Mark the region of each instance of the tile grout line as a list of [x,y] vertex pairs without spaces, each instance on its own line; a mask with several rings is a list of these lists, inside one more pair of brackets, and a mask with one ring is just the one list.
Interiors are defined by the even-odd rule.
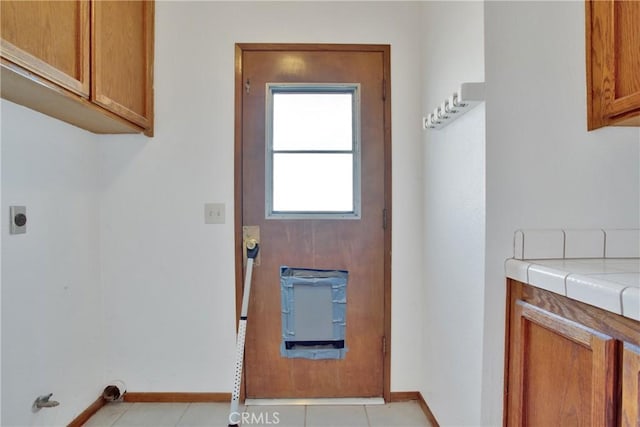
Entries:
[[130,408],[132,408],[135,403],[133,404],[128,406],[114,421],[111,425],[111,427],[115,427],[118,422]]
[[621,290],[619,295],[620,303],[620,314],[624,316],[625,311],[623,294],[627,289],[631,288],[630,286],[626,286]]
[[365,411],[365,416],[367,423],[368,426],[371,427],[371,423],[369,417],[368,411],[367,410],[366,405],[363,405],[364,413]]
[[191,406],[192,404],[192,402],[189,402],[186,406],[183,412],[180,416],[175,425],[176,427],[179,426],[181,421],[184,417],[186,413]]

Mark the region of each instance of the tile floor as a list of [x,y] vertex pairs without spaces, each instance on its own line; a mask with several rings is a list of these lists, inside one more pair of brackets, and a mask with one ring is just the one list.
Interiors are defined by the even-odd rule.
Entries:
[[[244,408],[240,416],[244,418],[243,427],[252,426],[304,427],[431,427],[417,402],[411,401],[379,405],[265,406],[249,406]],[[229,405],[225,403],[111,403],[99,410],[84,426],[89,427],[105,427],[109,426],[120,427],[147,426],[212,427],[217,426],[224,427],[228,425]]]

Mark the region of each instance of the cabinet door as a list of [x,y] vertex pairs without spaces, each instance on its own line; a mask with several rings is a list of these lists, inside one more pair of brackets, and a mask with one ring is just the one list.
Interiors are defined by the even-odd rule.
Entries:
[[587,27],[587,83],[588,87],[589,129],[594,129],[611,123],[640,126],[640,30],[640,1],[593,1],[587,0],[586,5]]
[[0,5],[1,53],[2,57],[37,75],[85,97],[89,97],[89,0],[69,1],[17,1],[1,0]]
[[623,352],[622,387],[622,408],[621,425],[624,427],[636,427],[640,426],[640,347],[625,343]]
[[101,1],[97,0],[92,3],[93,8],[92,43],[92,101],[122,117],[147,129],[151,126],[153,102],[153,63],[154,5],[153,1]]
[[612,338],[574,322],[563,318],[522,301],[517,301],[512,308],[508,387],[508,426],[613,426],[616,420],[615,393],[616,341]]

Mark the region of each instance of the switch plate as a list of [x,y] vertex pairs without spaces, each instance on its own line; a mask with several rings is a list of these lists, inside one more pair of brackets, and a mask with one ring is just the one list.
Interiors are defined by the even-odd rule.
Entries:
[[26,206],[10,206],[10,234],[26,234]]
[[225,224],[225,203],[206,203],[205,206],[205,224]]

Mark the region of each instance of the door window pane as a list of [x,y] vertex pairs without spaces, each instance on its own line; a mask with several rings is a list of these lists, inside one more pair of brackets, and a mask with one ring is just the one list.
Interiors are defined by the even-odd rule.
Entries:
[[273,93],[273,150],[351,150],[353,142],[352,133],[353,122],[352,115],[353,93],[304,93]]
[[349,153],[275,153],[273,161],[273,210],[279,212],[293,211],[300,212],[352,212],[354,208],[353,203],[353,155]]
[[267,84],[266,161],[266,218],[360,218],[359,86],[355,84]]

